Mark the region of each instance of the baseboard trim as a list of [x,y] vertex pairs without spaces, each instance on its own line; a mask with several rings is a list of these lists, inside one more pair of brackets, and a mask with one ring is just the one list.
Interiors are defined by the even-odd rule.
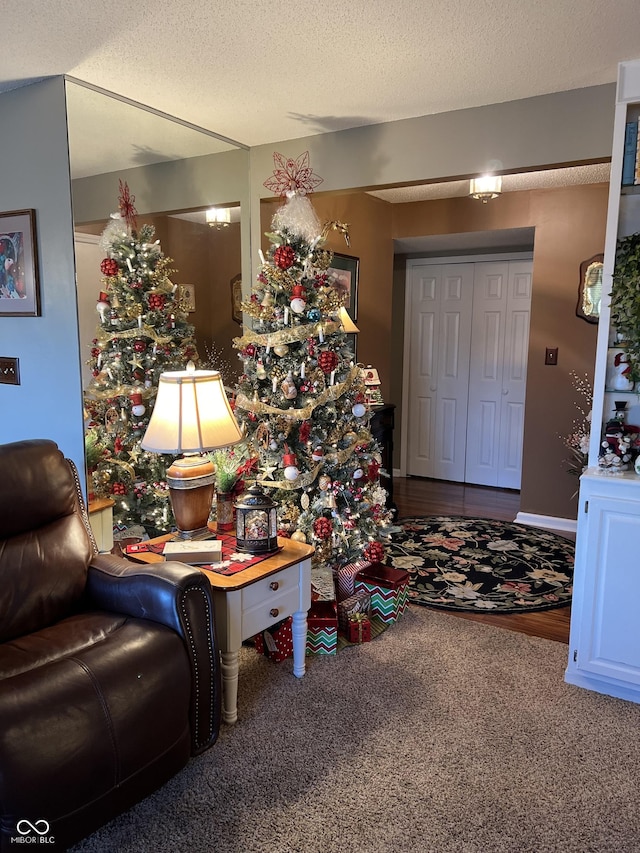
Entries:
[[577,529],[577,521],[572,519],[518,512],[515,522],[524,525],[553,530],[565,532],[576,533]]

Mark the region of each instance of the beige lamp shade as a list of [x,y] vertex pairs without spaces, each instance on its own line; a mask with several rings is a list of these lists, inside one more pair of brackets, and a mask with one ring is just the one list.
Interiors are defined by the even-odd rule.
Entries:
[[158,453],[176,454],[202,452],[234,444],[241,439],[241,433],[228,401],[220,373],[212,370],[195,370],[188,367],[186,371],[165,372],[160,376],[157,396],[151,419],[141,444],[143,449]]
[[353,321],[350,316],[346,308],[342,306],[339,311],[339,319],[342,325],[343,329],[345,333],[359,333],[359,329]]

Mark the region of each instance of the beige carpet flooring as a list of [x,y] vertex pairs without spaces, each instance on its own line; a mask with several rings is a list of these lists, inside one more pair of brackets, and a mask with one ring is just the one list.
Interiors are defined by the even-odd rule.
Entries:
[[640,706],[565,685],[566,645],[468,621],[430,609],[411,606],[400,622],[369,644],[343,650],[336,658],[310,658],[304,679],[293,678],[290,661],[274,664],[245,647],[241,653],[238,725],[223,727],[218,743],[148,799],[74,847],[77,852],[131,851],[243,853],[403,853],[592,853],[640,851]]

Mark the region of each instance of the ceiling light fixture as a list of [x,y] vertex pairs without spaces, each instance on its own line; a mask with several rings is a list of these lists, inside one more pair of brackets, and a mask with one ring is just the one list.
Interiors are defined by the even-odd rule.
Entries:
[[228,227],[231,221],[231,212],[229,208],[211,208],[206,210],[205,217],[208,225],[219,230]]
[[485,203],[499,196],[502,190],[502,176],[486,175],[470,180],[470,196]]

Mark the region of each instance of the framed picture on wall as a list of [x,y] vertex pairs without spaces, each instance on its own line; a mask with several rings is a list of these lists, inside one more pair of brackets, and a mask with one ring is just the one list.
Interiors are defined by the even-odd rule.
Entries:
[[0,316],[40,316],[40,307],[35,218],[35,210],[29,209],[4,213],[0,213]]
[[181,287],[186,310],[190,313],[195,312],[196,308],[195,289],[195,284],[182,284]]
[[357,322],[359,258],[338,253],[334,253],[330,266],[327,271],[331,278],[333,287],[345,296],[344,304],[353,322]]

